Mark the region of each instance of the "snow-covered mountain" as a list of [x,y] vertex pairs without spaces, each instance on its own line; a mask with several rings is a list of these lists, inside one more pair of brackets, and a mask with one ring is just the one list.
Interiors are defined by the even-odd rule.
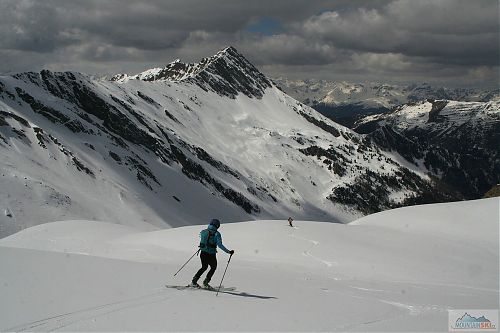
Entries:
[[434,87],[428,84],[398,85],[369,82],[361,83],[350,83],[343,81],[311,80],[292,80],[280,78],[274,80],[286,93],[300,101],[314,108],[326,116],[349,127],[362,115],[383,113],[403,104],[417,102],[429,99],[443,99],[459,101],[480,102],[496,101],[500,100],[500,89],[494,90],[485,90],[458,88]]
[[460,191],[464,197],[470,199],[481,198],[487,191],[500,182],[500,101],[480,102],[462,102],[443,100],[429,100],[420,102],[403,105],[388,113],[364,117],[356,122],[354,129],[360,133],[368,134],[367,138],[387,150],[396,152],[412,163],[423,166],[432,174],[448,186]]
[[[183,286],[188,283],[200,265],[198,257],[194,257],[175,277],[173,275],[196,250],[198,233],[203,226],[192,226],[149,232],[119,225],[92,221],[65,221],[35,226],[0,240],[0,332],[57,331],[73,332],[136,331],[321,331],[446,332],[449,328],[449,309],[498,309],[499,303],[499,223],[499,197],[482,200],[408,207],[373,214],[346,225],[296,220],[294,229],[285,221],[253,221],[221,225],[225,245],[236,250],[225,275],[223,284],[237,289],[217,294],[208,291],[165,288],[165,284]],[[219,267],[211,282],[215,287],[220,283],[229,256],[219,253]],[[457,320],[464,312],[450,319]]]
[[432,182],[419,168],[395,154],[384,152],[361,135],[335,123],[284,93],[231,46],[196,64],[186,64],[176,61],[160,69],[153,69],[133,76],[119,75],[110,80],[94,79],[81,73],[40,71],[0,77],[0,187],[5,190],[0,191],[0,238],[35,224],[58,220],[79,219],[107,221],[151,229],[204,223],[209,218],[217,216],[226,221],[292,217],[325,221],[347,222],[360,215],[423,200],[441,201],[455,198],[452,194],[436,191]]
[[262,98],[265,89],[271,87],[273,84],[233,47],[229,47],[208,58],[204,58],[198,63],[187,64],[183,63],[178,59],[163,68],[154,68],[130,77],[126,74],[120,74],[111,78],[111,81],[117,81],[123,83],[133,79],[152,82],[155,81],[170,81],[177,82],[181,81],[197,85],[205,91],[212,91],[217,93],[221,96],[226,96],[234,99],[240,93],[252,98],[253,97]]

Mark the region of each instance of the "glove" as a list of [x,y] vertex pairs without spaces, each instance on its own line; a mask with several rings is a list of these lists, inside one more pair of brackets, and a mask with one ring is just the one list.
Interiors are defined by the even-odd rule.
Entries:
[[231,255],[233,255],[235,251],[234,250],[230,250],[229,253]]

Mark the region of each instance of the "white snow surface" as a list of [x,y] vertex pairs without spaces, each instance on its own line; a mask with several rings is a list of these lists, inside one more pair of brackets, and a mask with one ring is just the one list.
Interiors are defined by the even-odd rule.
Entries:
[[498,122],[500,111],[500,101],[480,102],[470,102],[450,101],[442,100],[447,105],[439,112],[439,116],[446,120],[441,122],[429,122],[429,116],[433,106],[431,102],[427,101],[413,104],[402,105],[393,112],[386,114],[381,114],[366,116],[357,122],[358,125],[380,119],[381,125],[390,124],[403,131],[417,128],[420,129],[429,129],[433,131],[450,132],[454,129],[459,128],[465,124],[469,124],[473,126],[479,126],[486,127],[493,123]]
[[[223,224],[220,229],[226,246],[235,249],[223,283],[237,289],[218,294],[206,291],[166,289],[164,285],[187,285],[200,265],[197,256],[176,276],[172,276],[195,251],[202,226],[191,226],[148,232],[114,224],[91,221],[62,221],[35,226],[0,240],[0,331],[448,331],[448,309],[499,309],[499,198],[410,207],[374,214],[348,224],[337,224],[296,220],[292,229],[286,220],[265,220]],[[228,261],[226,253],[218,253],[219,266],[211,284],[218,285]]]

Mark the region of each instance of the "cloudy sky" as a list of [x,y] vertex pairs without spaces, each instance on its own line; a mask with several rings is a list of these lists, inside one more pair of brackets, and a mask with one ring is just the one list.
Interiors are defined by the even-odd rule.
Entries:
[[234,46],[270,77],[311,78],[354,81],[375,81],[396,83],[425,82],[450,86],[499,87],[499,0],[337,0],[252,0],[153,0],[149,1],[125,0],[0,0],[0,73],[42,69],[82,71],[91,74],[137,73],[148,68],[162,66],[178,58],[190,62],[195,62],[229,45]]

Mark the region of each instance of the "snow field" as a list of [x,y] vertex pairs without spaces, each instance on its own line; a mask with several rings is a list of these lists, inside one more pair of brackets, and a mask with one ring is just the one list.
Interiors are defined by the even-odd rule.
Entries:
[[[231,261],[224,282],[224,286],[236,286],[236,291],[218,294],[204,291],[165,289],[164,284],[186,285],[200,266],[197,256],[174,278],[173,274],[196,250],[198,233],[204,227],[192,226],[149,232],[142,232],[129,227],[90,221],[64,221],[37,226],[0,240],[0,285],[1,293],[0,330],[65,331],[319,331],[447,331],[448,309],[498,309],[498,230],[499,198],[476,201],[411,207],[375,214],[347,225],[294,220],[295,228],[290,228],[286,220],[258,221],[224,224],[220,228],[225,246],[236,251]],[[224,253],[218,253],[219,266],[211,284],[218,286],[229,257]]]

